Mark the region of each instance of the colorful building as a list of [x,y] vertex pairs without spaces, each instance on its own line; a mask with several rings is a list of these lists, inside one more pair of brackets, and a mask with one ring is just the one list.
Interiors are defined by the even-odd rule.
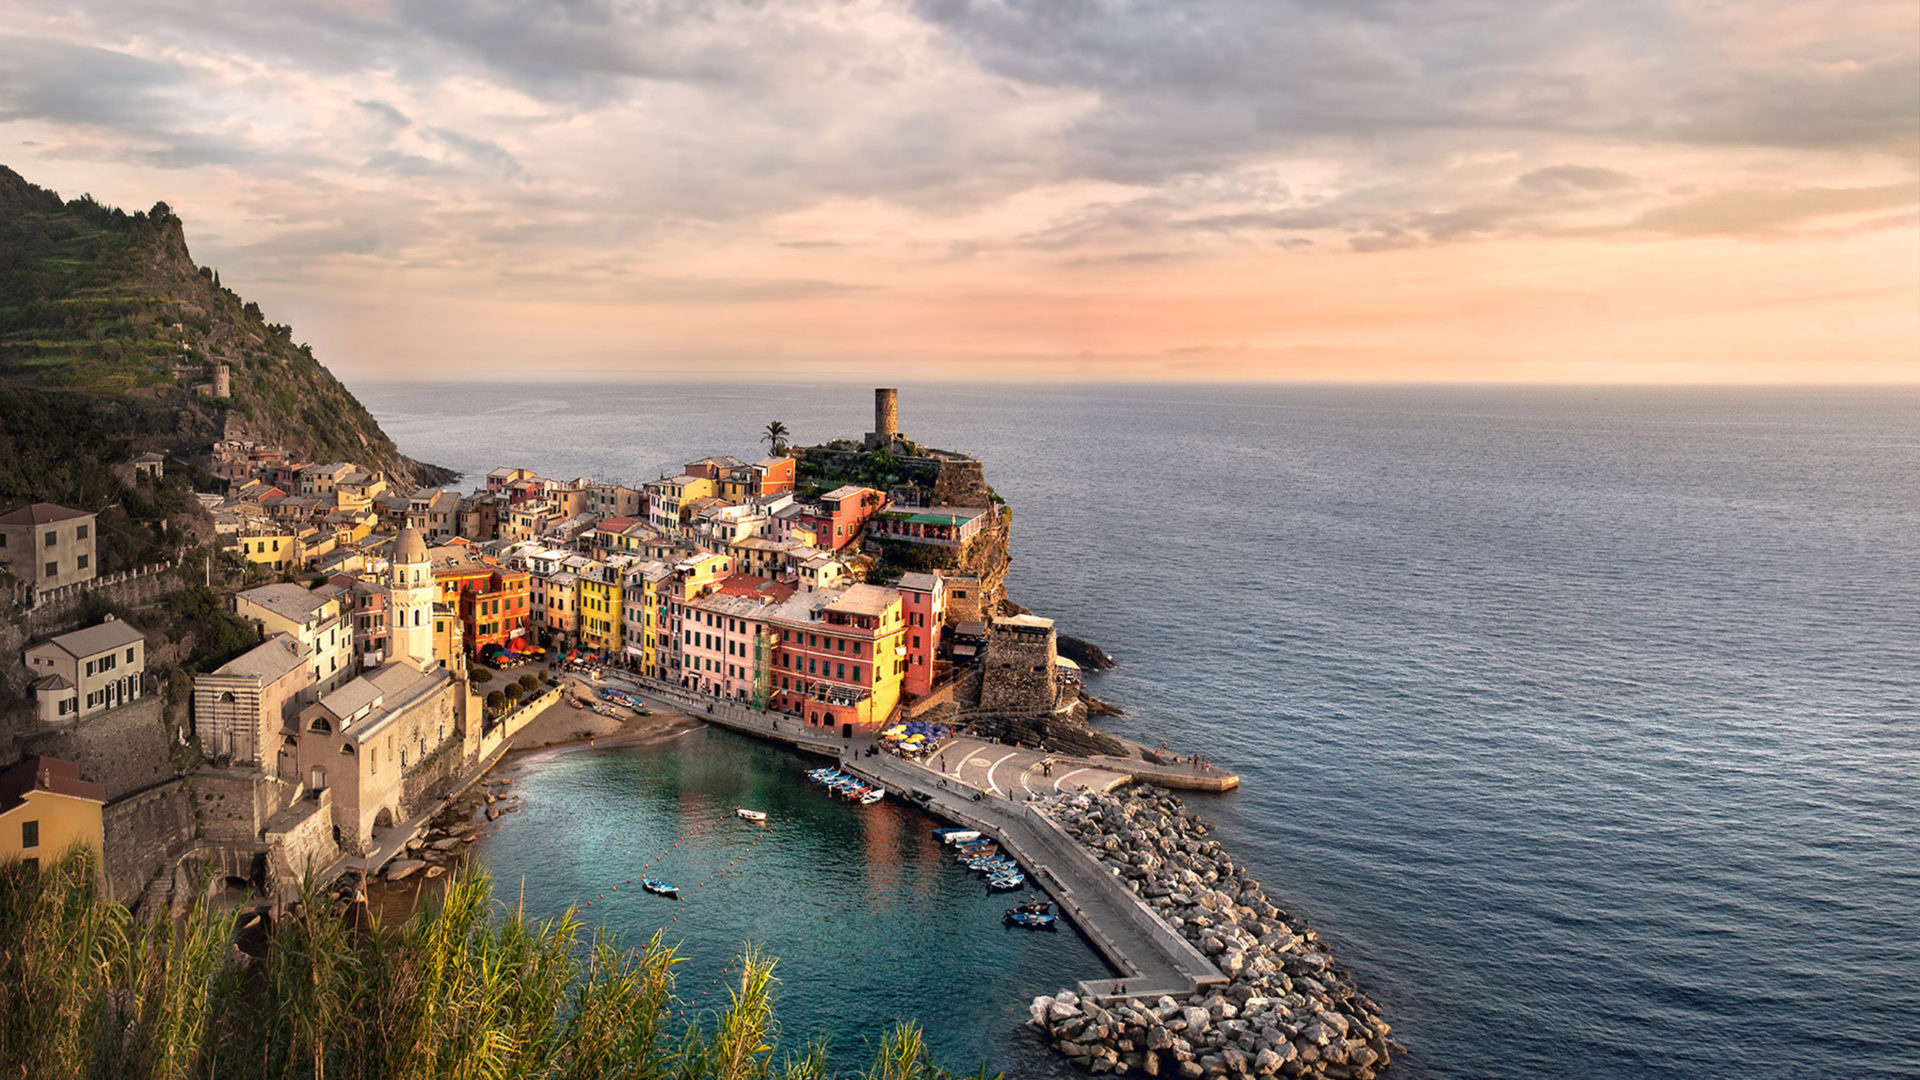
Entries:
[[903,692],[913,699],[927,694],[939,680],[937,661],[943,632],[946,599],[944,580],[939,574],[907,573],[898,582],[906,624],[904,643],[907,664],[903,684]]
[[434,549],[432,561],[432,581],[439,601],[451,605],[462,625],[464,646],[474,656],[491,646],[509,646],[513,640],[524,637],[533,614],[529,572],[507,568],[487,559],[471,557],[462,546]]
[[780,637],[765,616],[794,595],[793,585],[737,573],[721,581],[712,592],[689,602],[681,633],[683,661],[682,686],[768,708],[774,697],[773,675]]
[[808,727],[848,736],[876,731],[890,720],[900,701],[906,667],[905,623],[899,591],[859,583],[843,590],[800,592],[765,615],[765,621],[779,633],[775,672],[775,706],[800,715]]
[[104,876],[102,810],[106,799],[104,786],[81,779],[77,765],[63,759],[33,756],[0,773],[0,864],[17,858],[33,867],[59,859],[70,847],[84,847],[92,852],[95,865]]
[[825,551],[838,551],[858,538],[866,521],[886,509],[887,495],[874,489],[847,484],[821,497],[817,505],[800,515],[799,524],[812,530],[817,535],[816,546]]
[[579,637],[584,646],[603,655],[618,655],[623,650],[624,618],[622,606],[625,569],[632,564],[630,557],[618,556],[605,562],[595,562],[578,572]]

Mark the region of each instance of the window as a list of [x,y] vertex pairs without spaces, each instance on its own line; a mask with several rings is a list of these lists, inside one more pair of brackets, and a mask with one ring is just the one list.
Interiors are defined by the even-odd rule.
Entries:
[[44,540],[44,546],[49,548],[56,546],[57,536],[57,532],[51,530],[45,533]]
[[57,562],[49,562],[45,564],[45,576],[52,577],[58,575],[58,566]]
[[126,651],[125,658],[126,662],[130,664],[134,662],[134,647],[128,647]]
[[39,824],[37,820],[31,820],[22,822],[22,836],[21,847],[26,848],[31,848],[39,846]]
[[85,554],[81,554],[77,556],[77,569],[83,570],[88,568],[89,564],[89,556]]
[[77,540],[84,540],[88,538],[89,534],[89,527],[85,524],[77,525],[75,536]]

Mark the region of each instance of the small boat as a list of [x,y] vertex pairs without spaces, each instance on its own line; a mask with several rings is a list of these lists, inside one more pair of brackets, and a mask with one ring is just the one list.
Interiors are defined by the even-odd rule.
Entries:
[[1050,912],[1052,905],[1050,901],[1030,901],[1008,909],[1009,914],[1017,913],[1044,914]]
[[764,811],[753,810],[742,807],[737,807],[736,812],[739,817],[747,820],[761,822],[765,821],[767,816]]
[[678,898],[678,887],[653,878],[642,878],[643,889],[654,894]]
[[1008,924],[1029,929],[1056,929],[1058,916],[1052,913],[1025,911],[1018,908],[1008,909],[1004,919]]
[[943,827],[932,830],[933,837],[944,841],[948,836],[968,830],[957,827]]
[[872,805],[881,802],[884,798],[886,794],[885,788],[875,787],[859,797],[859,801],[864,805]]
[[1009,891],[1016,891],[1024,887],[1025,878],[1023,874],[1015,873],[1010,875],[990,877],[988,883],[990,891],[998,892]]
[[944,842],[954,844],[980,839],[982,834],[976,830],[956,830],[943,837]]

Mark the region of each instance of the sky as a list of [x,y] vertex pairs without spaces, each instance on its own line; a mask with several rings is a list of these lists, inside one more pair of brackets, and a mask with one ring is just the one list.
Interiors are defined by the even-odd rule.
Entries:
[[1125,0],[280,0],[270,3],[0,0],[0,161],[39,185],[137,210],[163,199],[185,218],[191,250],[345,378],[609,377],[1621,382],[1920,382],[1920,5],[1913,0]]

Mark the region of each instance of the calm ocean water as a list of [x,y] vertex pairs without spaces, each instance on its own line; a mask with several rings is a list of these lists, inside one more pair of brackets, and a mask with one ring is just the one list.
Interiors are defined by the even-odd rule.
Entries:
[[[1120,658],[1092,689],[1129,710],[1111,729],[1206,752],[1244,775],[1239,793],[1193,800],[1277,898],[1315,922],[1413,1049],[1392,1071],[1402,1077],[1920,1077],[1920,391],[1241,387],[906,387],[900,426],[925,443],[976,453],[1016,512],[1013,595]],[[641,481],[710,451],[747,456],[767,420],[782,419],[801,443],[866,431],[872,418],[868,387],[384,385],[355,388],[406,452],[476,474],[501,463]],[[961,1054],[986,1055],[1018,1076],[1044,1068],[1002,1010],[955,1003],[939,951],[917,936],[890,955],[839,957],[885,982],[874,1016],[919,1013]],[[553,761],[552,798],[640,814],[646,788],[621,770],[667,767],[578,754]],[[814,941],[844,924],[900,917],[899,898],[869,910],[788,907],[756,931],[769,951],[832,967]],[[973,981],[962,1001],[1052,990],[1086,946],[1062,935],[1036,974],[1024,940],[995,935],[991,960],[1011,975]],[[599,859],[594,831],[553,828],[537,837],[557,865]],[[744,776],[780,775],[785,758],[761,749],[739,766]],[[532,842],[514,856],[506,831],[495,844],[495,866],[517,876]]]

